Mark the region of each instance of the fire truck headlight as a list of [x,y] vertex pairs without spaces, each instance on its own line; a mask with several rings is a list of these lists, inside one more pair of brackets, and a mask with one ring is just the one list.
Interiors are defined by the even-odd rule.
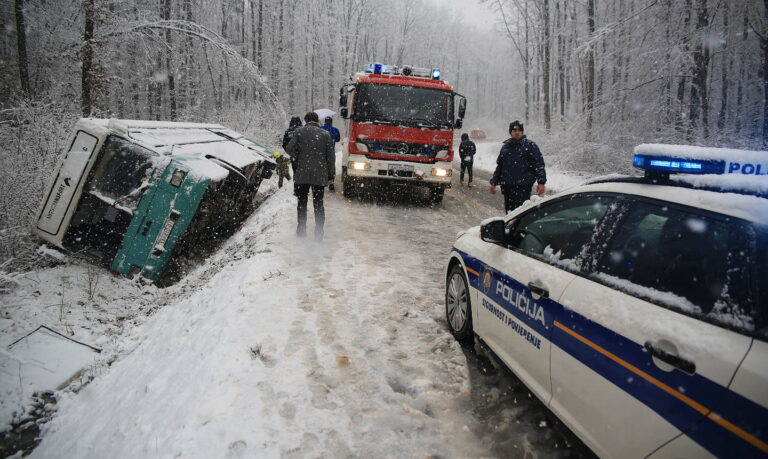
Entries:
[[450,176],[452,171],[450,169],[440,168],[433,168],[432,171],[432,175],[434,176],[441,177],[445,177]]
[[439,150],[436,155],[435,158],[439,159],[443,159],[448,157],[449,150]]
[[348,167],[354,170],[363,171],[369,170],[370,168],[370,163],[364,162],[356,162],[352,161],[348,163]]
[[367,152],[369,151],[367,146],[365,143],[359,142],[355,142],[355,146],[359,152]]

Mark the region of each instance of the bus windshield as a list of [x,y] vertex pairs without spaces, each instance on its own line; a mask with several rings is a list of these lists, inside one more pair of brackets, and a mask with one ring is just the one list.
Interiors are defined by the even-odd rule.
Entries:
[[366,83],[358,85],[355,102],[353,121],[368,121],[380,124],[398,125],[436,129],[441,128],[451,128],[453,120],[453,109],[452,92],[428,88],[387,84]]

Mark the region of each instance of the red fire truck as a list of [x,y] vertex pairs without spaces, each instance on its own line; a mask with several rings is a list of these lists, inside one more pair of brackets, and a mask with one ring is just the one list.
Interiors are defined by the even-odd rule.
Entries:
[[[466,98],[453,91],[453,87],[441,79],[441,71],[437,69],[389,66],[376,63],[353,75],[352,81],[341,88],[340,115],[347,120],[347,137],[343,142],[342,170],[343,190],[345,196],[351,196],[381,186],[427,187],[433,203],[441,203],[445,189],[451,186],[453,151],[453,129],[461,128],[466,108]],[[458,99],[457,115],[453,109]]]

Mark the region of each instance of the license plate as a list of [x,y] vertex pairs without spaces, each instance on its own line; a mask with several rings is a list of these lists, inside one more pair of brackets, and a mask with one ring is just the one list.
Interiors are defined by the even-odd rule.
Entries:
[[162,249],[164,246],[172,230],[175,225],[175,220],[167,219],[162,229],[155,245],[155,249]]
[[414,167],[415,166],[411,165],[390,164],[389,166],[388,164],[388,170],[394,172],[412,172],[414,171]]

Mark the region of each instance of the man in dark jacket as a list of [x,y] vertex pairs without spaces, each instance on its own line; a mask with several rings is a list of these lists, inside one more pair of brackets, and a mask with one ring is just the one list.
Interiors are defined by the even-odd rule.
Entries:
[[[324,124],[321,128],[328,132],[332,139],[334,143],[334,151],[336,145],[340,140],[340,133],[338,129],[332,125],[332,116],[327,116],[324,120]],[[334,192],[334,185],[329,183],[329,190]]]
[[537,145],[525,137],[523,124],[518,121],[510,123],[509,130],[511,138],[504,142],[497,160],[497,166],[490,182],[490,193],[495,194],[496,186],[500,184],[505,201],[505,209],[507,213],[523,204],[530,197],[533,184],[537,182],[536,191],[537,195],[543,195],[545,190],[546,177],[544,161]]
[[468,174],[468,186],[471,187],[473,178],[473,159],[476,152],[476,144],[470,140],[468,134],[463,133],[461,137],[462,141],[459,148],[459,153],[461,161],[460,176],[460,182],[463,186],[464,181],[465,171],[466,170]]
[[323,239],[325,216],[323,202],[324,188],[326,184],[333,184],[335,175],[335,154],[332,140],[329,134],[318,125],[319,118],[315,112],[308,112],[304,118],[306,125],[295,132],[286,149],[293,159],[294,169],[294,180],[298,202],[297,209],[298,217],[297,236],[302,237],[306,236],[307,207],[309,190],[312,190],[314,212],[315,216],[315,239],[319,241]]

